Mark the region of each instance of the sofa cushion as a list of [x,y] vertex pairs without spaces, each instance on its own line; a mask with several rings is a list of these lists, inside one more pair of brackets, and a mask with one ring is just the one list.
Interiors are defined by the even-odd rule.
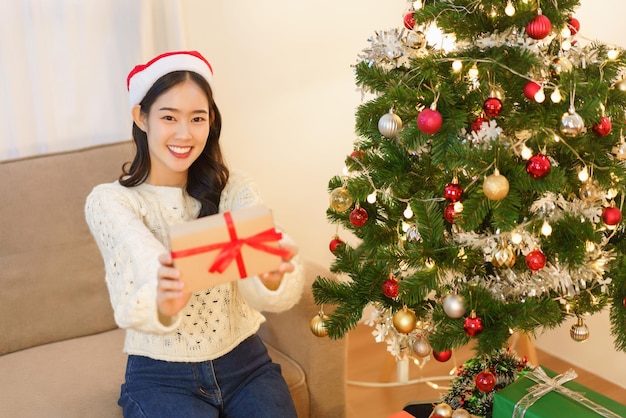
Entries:
[[37,345],[114,329],[115,325],[104,278],[104,270],[102,258],[84,220],[84,206],[86,197],[95,185],[115,180],[121,172],[121,165],[131,159],[133,149],[130,140],[122,143],[75,151],[0,162],[1,195],[0,216],[2,220],[2,244],[0,248],[0,267],[3,290],[0,294],[0,329],[4,330],[0,343],[0,355]]
[[[126,355],[122,352],[124,331],[119,329],[93,335],[39,346],[0,356],[0,417],[92,418],[107,418],[122,417],[122,410],[117,404],[121,384],[124,378]],[[272,347],[267,348],[274,362],[280,364],[284,376],[288,384],[300,418],[309,418],[309,396],[303,370],[292,360]]]

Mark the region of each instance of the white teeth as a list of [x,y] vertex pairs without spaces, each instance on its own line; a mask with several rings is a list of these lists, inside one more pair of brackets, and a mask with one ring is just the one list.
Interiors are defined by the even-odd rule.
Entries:
[[168,146],[169,149],[178,154],[184,154],[190,151],[191,147],[182,147],[172,146]]

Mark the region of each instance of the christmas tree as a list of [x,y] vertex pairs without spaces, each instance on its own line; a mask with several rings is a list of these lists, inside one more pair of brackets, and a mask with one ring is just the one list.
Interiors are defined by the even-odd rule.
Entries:
[[329,245],[335,257],[330,270],[340,278],[318,277],[312,289],[317,303],[335,305],[332,313],[320,311],[313,332],[340,339],[360,322],[365,307],[374,306],[377,332],[391,342],[394,355],[429,356],[445,362],[451,351],[473,341],[478,357],[496,356],[514,331],[531,334],[571,321],[571,338],[580,342],[590,335],[583,318],[609,306],[616,349],[626,351],[626,242],[621,210],[624,202],[626,174],[626,143],[623,136],[626,104],[626,56],[621,48],[597,42],[583,42],[575,16],[578,0],[420,0],[408,3],[402,28],[376,32],[354,66],[357,84],[369,98],[357,109],[355,150],[345,159],[345,172],[330,179],[328,219],[339,228]]

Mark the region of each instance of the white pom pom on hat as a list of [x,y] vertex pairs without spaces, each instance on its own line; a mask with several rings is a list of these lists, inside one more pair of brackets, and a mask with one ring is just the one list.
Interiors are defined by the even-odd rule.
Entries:
[[127,87],[129,94],[129,101],[131,108],[140,103],[143,99],[148,91],[159,78],[171,72],[178,71],[191,71],[197,73],[205,78],[213,91],[213,71],[209,62],[197,51],[174,51],[161,54],[151,60],[145,64],[137,65],[129,74],[127,78]]

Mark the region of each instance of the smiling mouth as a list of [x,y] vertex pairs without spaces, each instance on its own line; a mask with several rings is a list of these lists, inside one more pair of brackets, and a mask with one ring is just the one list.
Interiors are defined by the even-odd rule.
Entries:
[[191,149],[191,147],[184,147],[174,146],[168,145],[168,148],[172,154],[173,153],[175,156],[179,156],[182,157],[186,156],[190,153]]

